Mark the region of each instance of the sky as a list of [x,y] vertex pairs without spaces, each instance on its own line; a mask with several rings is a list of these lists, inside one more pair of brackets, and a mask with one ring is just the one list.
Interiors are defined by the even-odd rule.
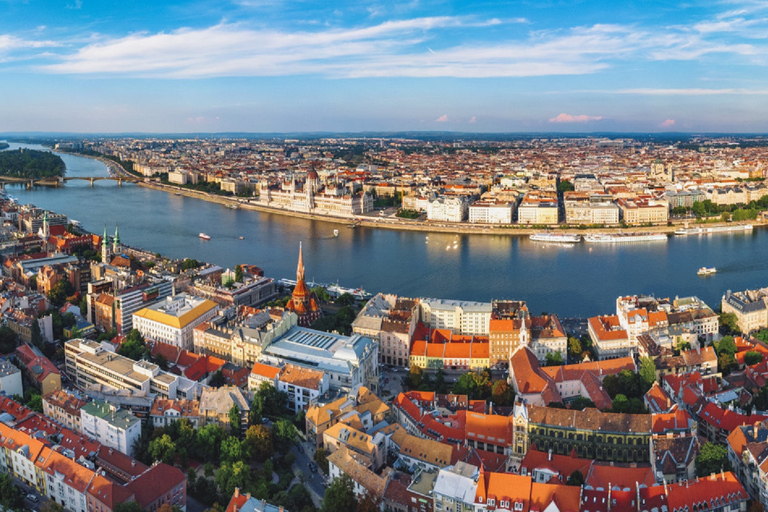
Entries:
[[188,0],[0,0],[0,132],[157,133],[429,131],[488,132],[711,132],[768,133],[768,0],[657,1],[653,0],[538,0],[532,1],[368,0]]

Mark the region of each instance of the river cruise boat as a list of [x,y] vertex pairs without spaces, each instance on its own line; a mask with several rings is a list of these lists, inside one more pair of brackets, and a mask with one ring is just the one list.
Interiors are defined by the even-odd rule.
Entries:
[[552,243],[561,243],[570,244],[579,243],[581,240],[581,235],[576,234],[554,233],[545,232],[543,233],[535,233],[530,235],[529,238],[531,241]]
[[204,233],[199,233],[199,238],[205,240],[211,240],[211,237],[208,235]]
[[650,242],[657,241],[667,241],[668,238],[666,234],[662,233],[617,233],[615,234],[590,234],[584,236],[584,242],[589,243],[615,244],[622,243]]
[[706,276],[715,274],[718,270],[714,267],[701,267],[696,273],[700,276]]
[[744,225],[721,226],[707,227],[683,228],[678,229],[673,233],[676,235],[700,235],[721,233],[748,232],[753,230],[753,224],[746,224]]

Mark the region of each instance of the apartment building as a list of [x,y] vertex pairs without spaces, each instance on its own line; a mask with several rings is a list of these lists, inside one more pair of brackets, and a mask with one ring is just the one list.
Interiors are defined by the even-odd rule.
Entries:
[[141,421],[128,411],[98,400],[93,400],[81,408],[81,432],[90,438],[105,446],[113,448],[132,457],[135,443],[141,433]]
[[468,208],[466,200],[461,197],[448,197],[442,196],[430,200],[427,206],[427,219],[432,221],[453,222],[462,222],[467,218]]
[[750,333],[768,327],[768,288],[756,290],[748,290],[741,292],[734,292],[728,291],[723,297],[721,303],[721,310],[725,313],[733,313],[736,317],[740,331],[744,333]]
[[654,224],[664,224],[668,222],[669,216],[669,204],[666,200],[656,199],[649,196],[639,196],[635,198],[618,199],[617,204],[621,210],[623,221],[627,224],[631,225]]
[[489,331],[492,311],[492,303],[424,298],[419,300],[420,317],[422,322],[434,329],[450,329],[454,334],[469,335],[487,335]]
[[482,200],[472,203],[469,207],[469,223],[500,224],[512,224],[515,204],[510,202]]
[[527,225],[557,225],[559,218],[558,200],[555,193],[551,193],[539,191],[531,191],[524,196],[518,208],[518,224]]
[[159,341],[190,351],[194,349],[193,336],[193,329],[214,317],[218,311],[218,305],[210,300],[201,299],[183,294],[178,294],[141,309],[133,314],[133,327],[138,330],[147,339]]
[[87,401],[79,398],[63,390],[56,390],[43,397],[43,413],[48,417],[77,432],[81,432],[81,419],[80,410],[86,405]]

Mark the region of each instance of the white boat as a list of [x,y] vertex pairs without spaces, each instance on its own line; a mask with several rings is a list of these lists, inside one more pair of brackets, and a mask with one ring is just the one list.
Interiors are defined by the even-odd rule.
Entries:
[[198,237],[204,240],[211,240],[211,237],[208,235],[204,233],[200,233]]
[[333,232],[334,237],[338,237],[339,235],[339,231],[338,229],[334,229]]
[[237,210],[239,207],[238,205],[232,204],[227,204],[226,207],[233,210]]
[[545,232],[543,233],[535,233],[530,235],[529,238],[532,241],[552,243],[567,243],[569,244],[581,242],[581,235],[576,234],[556,233]]
[[663,233],[619,233],[615,234],[591,234],[583,236],[586,243],[601,243],[605,244],[628,243],[660,241],[667,241],[668,239],[667,235]]
[[744,225],[719,226],[709,227],[679,228],[673,233],[676,235],[700,235],[720,233],[745,232],[754,230],[752,224],[746,224]]
[[701,267],[697,272],[698,276],[703,276],[715,274],[718,270],[714,267]]

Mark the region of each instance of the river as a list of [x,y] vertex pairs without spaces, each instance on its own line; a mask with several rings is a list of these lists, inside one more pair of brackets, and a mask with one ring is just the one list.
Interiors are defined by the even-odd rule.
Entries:
[[[545,311],[567,317],[613,313],[617,295],[652,294],[658,297],[697,295],[716,309],[724,291],[768,286],[768,232],[756,229],[752,234],[726,234],[706,236],[671,237],[669,241],[617,246],[584,243],[573,246],[548,245],[513,236],[428,234],[369,228],[350,229],[341,225],[245,210],[231,210],[221,205],[128,184],[119,189],[115,182],[107,180],[94,183],[75,181],[58,188],[7,186],[8,192],[20,201],[68,215],[89,231],[102,233],[105,223],[111,235],[118,222],[122,242],[177,258],[194,258],[231,268],[240,263],[258,264],[268,276],[294,278],[299,244],[303,242],[307,279],[409,296],[485,301],[496,299],[524,299],[534,314]],[[100,161],[62,153],[69,176],[103,176],[109,173]],[[695,273],[701,266],[716,266],[718,274],[703,279]],[[199,232],[210,234],[212,241],[199,240]],[[341,235],[333,237],[333,229],[339,229]],[[46,149],[24,144],[31,149]]]

